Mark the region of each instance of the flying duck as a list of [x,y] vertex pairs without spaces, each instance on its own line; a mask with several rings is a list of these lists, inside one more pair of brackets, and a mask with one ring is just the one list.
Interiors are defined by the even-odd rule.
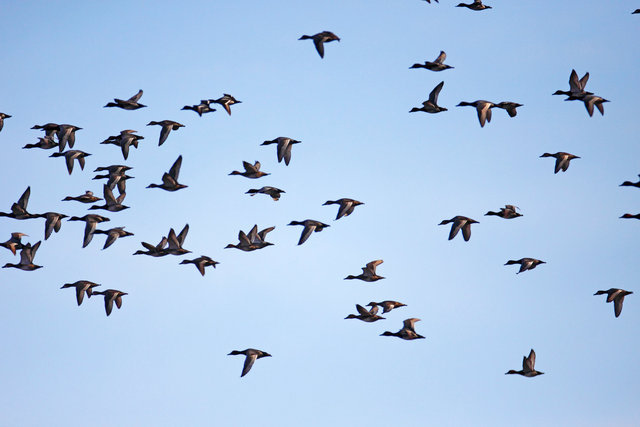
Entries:
[[214,267],[220,262],[215,261],[209,257],[204,255],[199,257],[192,260],[186,260],[188,259],[183,260],[180,264],[194,264],[198,270],[203,277],[205,274],[205,267],[210,266]]
[[93,291],[93,294],[98,295],[104,295],[105,307],[106,315],[109,316],[112,310],[114,301],[115,301],[117,308],[120,309],[122,305],[122,297],[129,294],[118,290],[109,289],[101,292],[99,291]]
[[34,144],[27,144],[21,148],[26,149],[38,148],[48,150],[56,147],[60,145],[52,139],[54,138],[45,136],[44,138],[38,138],[38,142]]
[[521,104],[513,102],[501,102],[497,104],[495,104],[495,107],[500,108],[506,110],[509,116],[514,118],[517,114],[516,108],[523,106],[523,104]]
[[384,314],[396,308],[404,307],[407,305],[405,304],[400,302],[388,300],[386,300],[379,303],[374,302],[370,302],[367,306],[375,307],[380,306],[384,307],[383,308],[383,314]]
[[60,157],[65,156],[66,164],[69,175],[73,172],[74,160],[77,160],[82,170],[84,169],[85,163],[85,157],[90,156],[91,154],[78,150],[69,150],[65,152],[54,153],[48,157]]
[[145,107],[147,106],[142,104],[138,102],[144,92],[141,90],[137,91],[139,92],[127,100],[114,99],[115,102],[110,102],[103,107],[116,107],[127,110],[134,110]]
[[358,310],[359,315],[350,314],[344,319],[358,319],[365,322],[370,323],[374,322],[378,320],[385,319],[385,318],[380,316],[375,313],[370,312],[370,311],[358,304],[356,304],[357,312]]
[[537,259],[531,258],[524,258],[517,260],[508,260],[505,265],[520,264],[520,268],[516,275],[525,271],[534,269],[537,265],[541,264],[545,264],[546,262]]
[[312,39],[314,43],[316,49],[321,58],[325,57],[324,56],[324,44],[335,40],[340,41],[340,38],[333,33],[329,31],[323,31],[312,36],[304,35],[299,38],[299,40],[303,40]]
[[429,99],[423,102],[423,106],[419,108],[415,107],[410,110],[410,112],[414,112],[421,111],[429,113],[438,113],[444,111],[448,111],[446,108],[438,106],[437,103],[438,96],[444,84],[444,80],[433,89],[429,95]]
[[28,187],[17,202],[12,204],[11,209],[11,213],[0,212],[0,217],[9,217],[14,219],[23,220],[41,217],[37,214],[32,214],[28,213],[27,208],[28,203],[30,195],[30,187]]
[[103,250],[107,248],[113,244],[117,239],[122,237],[133,236],[134,234],[124,230],[125,227],[117,227],[107,230],[102,230],[96,229],[93,233],[99,234],[103,234],[107,235],[104,246],[103,245]]
[[481,0],[474,0],[474,3],[468,4],[463,3],[459,3],[456,7],[465,7],[475,11],[479,11],[492,8],[491,6],[487,6],[483,4]]
[[241,377],[245,376],[251,369],[255,361],[260,358],[265,357],[271,357],[270,354],[263,351],[250,348],[242,351],[235,350],[227,355],[239,355],[241,354],[246,356],[242,372]]
[[348,198],[342,198],[334,201],[329,200],[322,204],[324,205],[329,205],[336,204],[340,205],[335,221],[345,216],[349,216],[353,212],[355,207],[365,203],[352,199]]
[[177,236],[173,228],[171,228],[167,237],[168,248],[163,250],[169,254],[178,256],[183,255],[187,253],[191,253],[191,251],[187,250],[182,247],[187,234],[189,230],[189,226],[187,223]]
[[579,159],[580,157],[574,155],[569,153],[563,152],[558,152],[554,154],[546,153],[540,156],[540,158],[547,157],[552,157],[556,158],[554,173],[557,174],[561,169],[564,173],[568,169],[571,160],[575,159]]
[[411,66],[410,69],[423,68],[433,71],[439,72],[447,69],[451,69],[455,67],[444,64],[446,57],[446,53],[443,51],[441,51],[437,58],[432,62],[426,60],[424,64],[416,63]]
[[59,152],[62,153],[66,147],[67,142],[70,148],[74,147],[75,141],[75,131],[83,129],[74,125],[62,124],[58,126],[56,134],[58,141],[59,147]]
[[3,128],[4,124],[4,119],[10,118],[13,116],[4,113],[0,113],[0,132]]
[[159,125],[162,127],[160,135],[159,140],[158,146],[161,146],[165,142],[168,137],[171,130],[175,131],[182,127],[186,127],[184,125],[174,121],[168,120],[164,120],[159,122],[155,121],[152,121],[147,124],[147,126],[155,125]]
[[265,186],[259,189],[250,189],[244,194],[250,194],[251,196],[255,196],[255,194],[266,194],[270,196],[274,201],[278,201],[281,197],[281,193],[285,193],[285,191],[277,188],[268,186]]
[[505,219],[512,219],[517,217],[524,216],[516,211],[520,208],[513,205],[505,205],[505,208],[500,208],[499,212],[488,211],[484,216],[498,216]]
[[11,238],[5,242],[1,243],[0,242],[0,246],[4,247],[11,251],[14,256],[16,255],[16,251],[22,249],[24,245],[21,242],[21,238],[29,235],[19,232],[11,232]]
[[174,163],[170,169],[168,173],[164,173],[162,177],[162,184],[151,184],[146,188],[160,188],[164,190],[173,192],[187,187],[187,185],[179,184],[178,181],[179,174],[182,162],[182,156],[180,155]]
[[376,267],[384,262],[381,260],[375,260],[366,264],[366,266],[362,268],[363,273],[357,276],[349,275],[343,280],[348,280],[357,279],[362,280],[368,282],[372,282],[385,278],[376,274]]
[[41,218],[46,218],[45,225],[45,241],[49,238],[54,230],[57,234],[61,227],[62,219],[69,217],[66,215],[54,212],[48,212],[37,216]]
[[[640,181],[633,183],[629,181],[625,181],[619,186],[633,186],[639,188],[640,188]],[[640,175],[638,175],[639,176],[640,178]]]
[[439,225],[445,225],[449,223],[453,223],[451,229],[448,240],[452,240],[458,233],[462,229],[463,238],[466,241],[470,240],[471,232],[470,226],[475,223],[479,223],[479,222],[464,216],[456,216],[449,220],[443,220]]
[[89,214],[82,217],[73,216],[67,221],[83,221],[86,223],[84,232],[83,245],[82,247],[84,248],[90,243],[92,239],[97,226],[97,223],[110,221],[110,219],[99,215],[93,214]]
[[269,173],[266,173],[259,170],[261,165],[259,161],[256,161],[253,165],[243,160],[243,165],[245,172],[233,171],[228,175],[241,175],[245,177],[255,179],[259,178],[263,176],[269,175]]
[[213,112],[217,110],[215,109],[210,107],[211,100],[202,100],[201,99],[200,104],[191,106],[186,105],[181,109],[184,110],[191,110],[195,112],[196,112],[201,118],[202,114]]
[[590,94],[583,97],[582,100],[584,103],[590,117],[592,117],[594,110],[594,105],[600,111],[601,115],[604,115],[604,110],[603,103],[609,101],[597,95]]
[[35,129],[44,131],[45,133],[45,137],[52,138],[57,135],[56,134],[59,128],[59,125],[55,123],[48,123],[44,125],[35,125],[30,129]]
[[410,318],[403,321],[403,328],[398,331],[394,333],[389,331],[386,331],[380,335],[383,336],[393,336],[398,337],[405,340],[424,339],[425,337],[421,335],[417,334],[414,327],[415,323],[421,320],[417,318]]
[[640,219],[640,214],[635,214],[625,213],[625,214],[620,217],[620,218],[629,219]]
[[558,90],[551,95],[565,95],[569,97],[565,100],[582,100],[585,96],[594,94],[591,92],[587,92],[584,90],[588,81],[589,77],[588,71],[580,80],[574,68],[572,70],[569,81],[570,89],[571,90],[567,91]]
[[623,306],[624,297],[633,293],[634,292],[615,288],[613,288],[606,290],[601,290],[597,291],[594,295],[600,295],[607,294],[607,303],[614,302],[614,307],[615,317],[619,317]]
[[116,199],[111,189],[107,185],[103,185],[103,196],[105,201],[105,205],[93,205],[88,209],[92,210],[103,209],[112,212],[118,212],[125,209],[128,209],[129,207],[122,204],[126,196],[126,193],[121,193]]
[[490,122],[492,117],[491,108],[493,108],[497,105],[491,102],[483,100],[478,100],[470,103],[463,101],[458,104],[457,107],[464,106],[472,106],[476,108],[478,117],[481,127],[484,127],[485,122]]
[[136,251],[133,255],[146,255],[154,257],[161,257],[169,254],[164,250],[167,245],[168,241],[167,237],[163,237],[158,245],[154,246],[146,242],[141,242],[142,246],[148,250],[146,252],[141,250]]
[[286,137],[279,137],[275,139],[270,141],[265,141],[260,145],[265,146],[263,145],[277,144],[277,155],[278,161],[280,164],[284,158],[285,165],[289,165],[290,162],[292,145],[297,143],[301,143],[301,141],[296,140]]
[[527,377],[534,377],[545,373],[537,371],[534,369],[536,356],[535,352],[532,348],[528,357],[523,357],[523,369],[519,371],[510,370],[504,375],[511,374],[518,374]]
[[39,247],[40,247],[41,241],[39,241],[33,246],[29,243],[23,245],[20,254],[20,262],[17,264],[8,263],[3,266],[3,268],[16,268],[25,271],[32,271],[43,267],[41,266],[33,264],[33,260]]
[[213,100],[208,100],[212,103],[215,103],[223,106],[223,107],[229,115],[231,115],[231,111],[230,106],[234,104],[242,103],[241,101],[237,100],[231,95],[227,94],[222,94],[224,95],[220,98]]
[[63,201],[77,201],[83,203],[93,203],[102,199],[93,195],[95,194],[91,191],[88,190],[84,192],[86,193],[79,196],[74,196],[76,197],[68,196],[61,200]]
[[140,140],[145,138],[139,135],[135,135],[136,130],[127,129],[120,132],[120,135],[114,136],[109,136],[108,138],[101,142],[101,144],[112,144],[120,147],[124,158],[126,161],[128,159],[129,151],[131,144],[137,149]]
[[89,299],[93,294],[93,288],[101,285],[95,283],[90,281],[80,280],[73,283],[64,284],[61,288],[62,289],[74,287],[76,289],[76,293],[77,305],[80,306],[83,301],[85,293],[86,293]]
[[330,226],[319,221],[307,219],[301,222],[299,221],[292,221],[287,225],[299,225],[304,226],[301,236],[299,240],[298,245],[302,245],[309,237],[313,232],[320,232],[325,228]]

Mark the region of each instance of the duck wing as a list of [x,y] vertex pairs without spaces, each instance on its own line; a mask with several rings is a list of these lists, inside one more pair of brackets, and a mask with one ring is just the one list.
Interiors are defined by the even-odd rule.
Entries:
[[260,231],[258,234],[258,235],[262,241],[265,241],[266,237],[267,234],[275,229],[275,226],[271,227],[269,227]]
[[139,100],[143,94],[143,92],[144,91],[140,90],[136,94],[127,100],[127,102],[134,103],[138,103]]
[[107,297],[105,294],[105,310],[108,317],[111,314],[113,306],[114,297],[112,296]]
[[462,225],[462,231],[464,240],[467,241],[470,239],[471,233],[471,223],[464,221],[464,225]]
[[97,226],[97,223],[94,221],[86,221],[85,232],[84,230],[83,248],[87,246],[91,241],[92,239]]
[[437,58],[433,61],[434,63],[439,64],[443,64],[446,58],[446,53],[443,51],[441,51]]
[[416,322],[420,321],[420,319],[416,318],[411,318],[403,321],[403,329],[406,329],[415,332],[415,331],[414,327]]
[[[583,92],[585,88],[589,78],[589,73],[587,72],[579,81],[579,88],[581,92]],[[577,79],[577,76],[576,77]]]
[[382,261],[384,260],[376,260],[370,262],[366,264],[365,268],[363,268],[363,273],[367,275],[373,276],[376,275],[376,267],[384,262]]
[[[289,150],[289,160],[290,158],[290,146],[289,141],[287,138],[283,138],[278,141],[277,148],[277,154],[279,164],[285,157],[288,148]],[[286,165],[288,165],[289,161],[285,161]]]
[[241,377],[245,376],[251,369],[253,365],[257,358],[257,354],[253,353],[250,353],[246,355],[246,356],[242,372]]
[[323,39],[320,37],[314,37],[313,40],[315,47],[317,51],[321,58],[324,58],[324,48]]
[[463,225],[463,221],[458,220],[454,220],[452,225],[449,236],[448,240],[452,240],[458,233]]
[[26,212],[27,207],[30,195],[30,187],[27,187],[27,188],[20,198],[16,204]]
[[344,216],[347,216],[353,212],[354,208],[353,202],[349,201],[343,201],[341,202],[340,203],[340,207],[336,217],[336,221]]
[[622,295],[617,295],[614,299],[614,307],[615,317],[619,317],[621,313],[623,305],[624,296]]
[[167,124],[169,125],[163,125],[161,129],[160,137],[159,138],[159,142],[158,146],[160,146],[165,142],[169,135],[170,131],[171,131],[173,126],[172,124]]
[[298,243],[298,245],[302,245],[309,238],[311,234],[315,231],[316,227],[315,225],[305,225]]
[[438,96],[443,87],[444,83],[444,81],[443,81],[435,87],[429,95],[429,101],[433,103],[435,105],[437,105]]
[[245,170],[245,172],[250,173],[256,173],[258,170],[260,165],[259,162],[256,162],[257,166],[255,165],[253,165],[245,161],[243,161],[243,166]]
[[112,245],[119,237],[119,234],[117,230],[109,230],[108,233],[103,249],[105,249]]
[[532,348],[528,357],[524,358],[523,363],[523,370],[528,371],[534,371],[536,356],[535,352]]
[[186,224],[177,237],[177,242],[178,240],[180,246],[181,248],[187,235],[189,230],[189,226],[190,225]]
[[367,317],[371,316],[371,313],[367,309],[362,306],[358,304],[356,304],[357,311],[362,315],[362,316]]
[[182,156],[180,155],[174,163],[169,171],[169,175],[177,182],[179,177],[180,170],[182,162]]

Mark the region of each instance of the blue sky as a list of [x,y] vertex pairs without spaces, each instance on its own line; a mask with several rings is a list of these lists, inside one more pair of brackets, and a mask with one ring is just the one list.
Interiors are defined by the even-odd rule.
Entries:
[[[359,425],[372,422],[408,426],[636,425],[638,420],[637,295],[628,296],[621,317],[594,291],[614,287],[636,291],[638,222],[617,217],[640,212],[638,189],[617,187],[640,174],[637,115],[640,16],[629,14],[640,5],[634,1],[487,2],[494,9],[478,12],[453,7],[458,2],[386,1],[303,2],[66,2],[21,2],[4,5],[0,29],[4,41],[0,111],[11,115],[0,134],[6,160],[0,174],[0,210],[5,211],[31,185],[30,211],[85,215],[87,206],[60,200],[90,190],[101,194],[101,182],[91,180],[95,167],[123,163],[133,166],[123,213],[108,213],[109,227],[124,226],[135,234],[102,251],[103,235],[82,250],[83,223],[66,222],[37,252],[35,272],[1,269],[0,331],[1,425],[34,425]],[[49,122],[79,125],[75,148],[89,152],[86,169],[68,176],[62,159],[49,159],[50,151],[20,149],[43,135],[30,127]],[[132,257],[142,241],[157,243],[172,227],[178,230],[191,225],[184,247],[221,263],[203,277],[177,257]],[[568,89],[569,72],[590,73],[587,89],[606,98],[605,115],[589,117],[581,102],[565,102],[551,92]],[[99,295],[77,307],[72,290],[58,289],[81,278],[130,293],[108,319]],[[480,129],[474,109],[454,105],[478,99],[523,103],[515,119],[496,109],[491,123]],[[343,319],[359,305],[388,298],[408,304],[373,324]],[[250,253],[222,248],[255,225],[276,227],[268,239],[276,245]],[[222,109],[202,117],[179,108],[225,93],[242,101],[228,117]],[[18,221],[0,217],[0,241],[21,230],[33,243],[43,238],[44,220]],[[145,138],[125,163],[118,148],[98,143],[124,129],[137,129]],[[184,158],[179,180],[190,187],[174,193],[144,188],[168,170],[179,154]],[[457,214],[477,219],[470,241],[447,241],[449,227],[436,224]],[[275,147],[259,145],[280,135],[298,139],[289,167],[277,163]],[[407,113],[444,79],[438,103],[450,110],[439,114]],[[423,319],[415,325],[426,340],[408,341],[379,336],[384,330],[397,331],[409,316]],[[387,279],[374,283],[342,280],[375,258],[385,260],[377,272]],[[272,353],[241,379],[242,357],[226,354],[251,347]],[[285,225],[309,217],[332,225],[296,247],[301,228]],[[327,30],[343,39],[326,45],[324,60],[299,36]],[[540,377],[504,376],[534,347]],[[256,180],[227,175],[244,161],[260,161],[270,176]],[[140,88],[147,108],[131,111],[102,108],[109,100],[133,96]],[[365,202],[350,216],[334,222],[337,207],[321,205],[343,196]],[[579,155],[566,173],[553,174],[554,161],[538,156],[559,150]],[[438,73],[408,67],[436,57],[444,49],[454,69]],[[167,118],[185,124],[158,148],[159,127],[144,125]],[[510,221],[482,215],[507,204],[519,205],[524,216]],[[548,263],[516,276],[517,268],[503,263],[523,257],[540,258]],[[286,190],[279,202],[244,192],[268,184]],[[0,262],[17,262],[4,248]]]

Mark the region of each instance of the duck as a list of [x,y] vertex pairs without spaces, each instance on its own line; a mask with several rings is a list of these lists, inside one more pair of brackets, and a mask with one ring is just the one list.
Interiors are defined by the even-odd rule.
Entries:
[[531,258],[523,258],[518,260],[509,260],[504,264],[507,265],[520,264],[520,269],[516,274],[522,273],[522,272],[533,269],[540,264],[545,264],[546,262],[537,259]]
[[[619,186],[632,186],[638,188],[640,188],[640,181],[633,183],[629,181],[625,181]],[[640,179],[640,174],[638,176]]]
[[384,319],[386,318],[380,316],[376,314],[377,312],[377,308],[375,313],[373,313],[368,310],[360,305],[356,303],[357,312],[358,310],[359,315],[349,314],[345,319],[356,319],[369,323]]
[[504,374],[506,375],[511,374],[516,374],[521,375],[527,377],[534,377],[545,373],[535,370],[535,364],[536,356],[535,352],[532,348],[528,357],[523,357],[523,369],[519,371],[514,370],[510,370]]
[[72,172],[74,164],[74,160],[77,160],[82,170],[84,169],[85,163],[85,158],[92,154],[77,150],[69,150],[65,152],[54,153],[48,157],[65,157],[67,169],[70,176]]
[[[426,2],[430,4],[431,2],[431,0],[425,0]],[[435,0],[436,3],[439,3],[439,0]]]
[[506,110],[509,116],[513,118],[517,116],[517,112],[516,108],[524,106],[521,104],[513,102],[508,102],[504,101],[499,103],[495,104],[495,107],[498,108]]
[[411,66],[410,69],[424,68],[433,71],[437,72],[442,71],[448,69],[453,69],[454,67],[444,64],[444,62],[446,59],[446,54],[444,51],[440,51],[440,53],[436,59],[432,62],[428,61],[425,61],[424,64],[416,63]]
[[94,295],[104,295],[105,307],[106,315],[109,316],[112,311],[114,300],[118,309],[120,309],[122,305],[122,296],[128,295],[128,293],[113,289],[108,289],[102,292],[98,291],[93,291]]
[[321,58],[324,58],[324,44],[335,40],[340,41],[339,37],[333,33],[329,31],[324,31],[311,36],[307,35],[302,36],[297,40],[303,40],[312,39],[314,43],[316,49]]
[[140,135],[135,135],[136,130],[127,129],[120,132],[120,135],[107,137],[108,138],[99,144],[111,144],[119,146],[123,155],[124,159],[127,160],[128,158],[130,147],[132,144],[137,150],[140,139],[141,140],[145,138]]
[[94,195],[93,191],[86,190],[85,193],[79,196],[67,196],[61,201],[76,201],[87,204],[88,203],[93,203],[103,199]]
[[269,227],[262,230],[258,232],[258,227],[256,223],[252,228],[247,236],[250,242],[251,246],[257,249],[261,249],[267,246],[273,245],[272,243],[266,242],[266,235],[275,229],[275,226]]
[[552,157],[556,158],[554,173],[557,174],[561,169],[564,173],[568,169],[571,160],[575,159],[579,159],[580,157],[574,155],[569,153],[563,152],[558,152],[554,154],[546,153],[540,156],[540,158],[547,157]]
[[189,230],[189,224],[186,224],[178,235],[176,235],[175,230],[171,228],[167,237],[168,248],[163,250],[169,254],[179,256],[184,254],[191,253],[191,251],[187,250],[182,247],[187,234]]
[[614,312],[616,318],[620,316],[623,305],[624,297],[633,293],[632,291],[628,291],[621,289],[616,288],[612,288],[607,290],[598,290],[594,295],[601,295],[606,294],[607,298],[606,303],[614,302]]
[[590,117],[593,117],[594,107],[595,105],[601,114],[604,115],[604,108],[602,104],[606,102],[611,102],[597,95],[591,94],[583,97],[582,99]]
[[105,205],[93,205],[88,209],[92,210],[103,209],[112,212],[118,212],[129,208],[128,206],[122,205],[122,203],[126,197],[126,193],[121,193],[116,199],[114,196],[112,191],[108,185],[103,185],[103,196],[105,201]]
[[359,279],[368,282],[372,282],[386,278],[376,274],[376,267],[384,262],[381,260],[375,260],[366,264],[366,266],[362,268],[363,273],[357,276],[349,275],[343,280]]
[[4,247],[12,252],[15,257],[17,250],[23,249],[23,245],[21,242],[21,238],[29,235],[19,232],[11,232],[11,238],[5,242],[1,243],[0,242],[0,246]]
[[272,355],[266,352],[259,350],[250,348],[242,351],[233,350],[227,355],[244,355],[246,356],[242,372],[241,377],[244,377],[251,369],[255,361],[260,358],[267,357],[272,357]]
[[34,144],[27,144],[21,148],[25,149],[29,149],[38,148],[48,150],[48,149],[52,149],[60,145],[58,143],[54,141],[52,137],[46,137],[42,138],[38,138],[38,142]]
[[281,197],[281,193],[285,193],[285,191],[274,187],[268,186],[264,186],[259,189],[250,189],[244,194],[250,194],[251,196],[255,196],[255,194],[266,194],[270,196],[274,201],[278,201]]
[[5,113],[0,113],[0,132],[3,128],[4,124],[4,120],[8,118],[11,118],[12,116]]
[[585,88],[589,78],[589,74],[588,72],[580,79],[579,79],[576,71],[573,68],[569,80],[570,90],[566,91],[558,90],[551,95],[564,95],[569,97],[565,100],[582,100],[585,96],[594,94],[591,92],[586,92]]
[[195,112],[196,112],[201,118],[202,114],[213,112],[217,110],[215,109],[210,107],[211,100],[202,100],[201,99],[200,104],[191,106],[186,105],[181,109],[184,110],[191,110]]
[[82,247],[84,248],[90,243],[92,239],[98,223],[111,221],[110,219],[99,215],[93,214],[88,214],[82,217],[73,216],[67,220],[70,221],[83,221],[86,223],[84,232],[83,245]]
[[640,14],[640,9],[635,9],[637,10],[635,10],[630,14]]
[[147,126],[158,125],[162,127],[160,135],[159,140],[158,146],[160,146],[165,142],[168,137],[171,130],[177,131],[182,127],[186,127],[184,125],[174,121],[168,120],[164,120],[159,122],[157,121],[152,121],[147,124]]
[[103,107],[116,107],[127,110],[134,110],[146,107],[147,106],[138,102],[143,94],[143,90],[140,89],[136,94],[127,100],[115,99],[114,98],[114,102],[110,102]]
[[167,237],[163,237],[159,244],[155,246],[150,244],[146,242],[141,242],[142,246],[148,250],[146,252],[141,250],[136,251],[133,255],[146,255],[154,257],[163,257],[169,254],[164,249],[167,245],[168,241]]
[[403,321],[403,328],[396,332],[385,331],[380,336],[393,336],[398,337],[405,340],[424,339],[425,337],[421,335],[416,332],[414,327],[416,322],[420,321],[422,319],[414,318],[410,318]]
[[51,138],[52,140],[55,135],[56,135],[59,128],[59,125],[55,123],[47,123],[43,125],[34,125],[31,129],[41,130],[45,132],[45,137]]
[[46,218],[45,225],[45,241],[49,238],[54,231],[57,233],[61,229],[62,219],[69,217],[66,215],[54,212],[47,212],[38,216],[42,218]]
[[524,216],[516,211],[520,208],[513,205],[505,205],[505,208],[500,208],[499,212],[488,211],[484,216],[498,216],[505,219],[511,219],[519,217]]
[[266,173],[259,170],[261,166],[260,162],[256,160],[253,165],[243,160],[243,165],[245,172],[233,171],[228,175],[241,175],[248,178],[255,179],[259,178],[263,176],[270,175],[269,173]]
[[492,8],[491,6],[487,6],[483,4],[481,0],[474,0],[474,3],[468,4],[463,3],[459,3],[456,7],[465,7],[475,11],[479,11]]
[[258,249],[251,245],[251,241],[250,240],[244,231],[240,230],[238,234],[238,238],[239,242],[237,245],[232,244],[228,244],[225,248],[225,249],[232,248],[238,249],[247,252],[252,251]]
[[423,102],[423,106],[419,108],[415,107],[408,112],[416,112],[421,111],[434,114],[439,112],[448,111],[447,108],[441,107],[437,105],[438,96],[444,84],[444,81],[442,81],[433,89],[429,95],[429,99]]
[[102,230],[96,229],[93,233],[99,234],[103,234],[107,235],[104,246],[103,245],[103,250],[106,249],[114,243],[117,239],[122,237],[133,236],[134,234],[124,230],[125,227],[117,227],[107,230]]
[[279,137],[275,139],[270,141],[265,141],[260,145],[263,146],[273,144],[277,144],[277,153],[278,163],[281,163],[284,158],[285,164],[288,166],[290,162],[292,145],[294,144],[301,143],[301,141],[286,137]]
[[620,217],[620,218],[629,219],[640,219],[640,214],[635,214],[625,213],[625,214]]
[[497,105],[489,101],[482,100],[478,100],[473,102],[467,102],[463,101],[458,104],[457,107],[464,106],[471,106],[475,107],[477,111],[478,117],[481,127],[484,127],[485,122],[490,122],[492,117],[491,108],[493,108]]
[[452,240],[458,233],[462,228],[463,239],[466,241],[470,240],[471,232],[470,226],[475,223],[479,223],[479,222],[464,216],[456,216],[451,219],[447,220],[443,220],[439,225],[445,225],[449,223],[453,223],[451,229],[448,240]]
[[364,203],[353,199],[347,198],[342,198],[334,201],[329,200],[324,203],[323,202],[323,206],[336,204],[340,205],[335,221],[343,217],[348,216],[353,212],[355,207],[360,205],[364,205]]
[[16,268],[25,271],[33,271],[42,267],[33,263],[33,260],[39,247],[40,247],[41,241],[39,241],[33,246],[29,243],[23,245],[20,254],[20,262],[17,264],[7,263],[1,268]]
[[326,228],[330,226],[324,223],[314,220],[308,219],[303,221],[291,221],[288,225],[290,226],[295,225],[299,225],[304,226],[301,236],[299,240],[298,245],[302,245],[309,237],[313,232],[319,232]]
[[27,207],[30,195],[30,185],[24,192],[16,203],[13,203],[11,207],[11,213],[0,212],[0,217],[8,217],[19,220],[24,220],[28,219],[39,218],[39,214],[32,214],[27,211]]
[[213,100],[208,100],[212,103],[215,103],[221,105],[229,115],[231,115],[231,111],[230,106],[234,104],[243,103],[240,101],[235,99],[232,95],[228,94],[222,94],[224,95],[220,98]]
[[63,285],[60,289],[70,288],[73,287],[76,289],[76,293],[77,305],[80,306],[83,301],[85,293],[89,299],[93,294],[93,288],[101,285],[90,281],[84,280],[80,280],[73,283],[67,283]]
[[153,183],[145,188],[160,188],[167,191],[173,192],[188,187],[187,185],[179,184],[178,181],[179,174],[182,162],[182,155],[180,155],[174,163],[170,169],[168,173],[164,173],[162,177],[162,184],[153,184]]
[[199,257],[191,260],[184,259],[180,264],[194,264],[198,270],[203,277],[205,274],[205,267],[210,266],[214,267],[220,262],[215,261],[209,257],[203,255]]
[[396,301],[388,300],[383,301],[378,303],[374,302],[370,302],[367,306],[371,306],[373,310],[373,308],[379,306],[383,307],[383,314],[387,313],[396,308],[404,307],[407,305],[406,304]]
[[58,144],[59,152],[62,153],[66,147],[67,142],[71,149],[75,143],[75,131],[83,129],[74,125],[64,124],[59,125],[56,134],[58,140]]
[[108,171],[108,174],[96,175],[92,180],[103,179],[108,179],[108,180],[106,185],[113,191],[116,186],[118,187],[119,194],[122,194],[126,192],[126,180],[134,178],[134,177],[127,175],[125,172],[133,168],[128,166],[118,165],[111,165],[113,166],[103,167],[98,168],[93,172],[104,171]]

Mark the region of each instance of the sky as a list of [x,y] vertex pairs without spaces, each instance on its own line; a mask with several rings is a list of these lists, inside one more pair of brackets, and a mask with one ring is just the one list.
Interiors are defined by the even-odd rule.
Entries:
[[[102,181],[92,181],[94,168],[118,163],[131,166],[124,212],[99,212],[134,234],[102,251],[103,235],[82,249],[84,223],[67,222],[41,246],[35,258],[39,271],[0,270],[3,297],[0,301],[0,424],[8,426],[133,426],[150,425],[291,426],[362,425],[369,422],[403,426],[604,426],[637,426],[640,383],[636,253],[640,223],[618,217],[640,212],[638,188],[618,186],[640,174],[637,108],[640,15],[630,15],[640,5],[637,1],[485,2],[494,8],[479,12],[454,7],[457,2],[391,1],[237,2],[13,2],[3,6],[0,33],[4,41],[0,111],[11,115],[0,134],[5,166],[0,171],[0,210],[6,212],[30,185],[29,211],[85,216],[88,205],[60,200],[91,190],[101,196]],[[31,126],[51,122],[78,125],[75,148],[93,154],[69,176],[62,159],[48,158],[53,151],[21,149],[43,135]],[[581,102],[565,102],[552,92],[567,89],[570,70],[591,74],[586,89],[606,98],[605,114],[589,117]],[[178,231],[188,222],[190,229],[184,245],[193,254],[156,258],[132,255],[143,241],[155,244],[173,227]],[[100,295],[76,304],[74,292],[61,285],[85,279],[129,293],[108,318]],[[480,128],[474,109],[456,104],[479,99],[524,103],[514,119],[496,108],[492,122]],[[254,225],[276,228],[268,237],[275,245],[252,253],[223,248]],[[393,299],[407,304],[374,323],[343,319],[359,304]],[[17,231],[27,233],[27,242],[43,241],[44,221],[0,218],[0,241]],[[145,137],[125,162],[118,148],[98,143],[124,129],[134,129]],[[229,93],[243,103],[202,116],[180,108]],[[184,157],[179,181],[189,187],[174,193],[144,187],[159,181],[180,154]],[[436,225],[457,215],[475,218],[470,241],[448,240],[449,226]],[[277,162],[275,146],[259,145],[280,135],[297,139],[289,166]],[[297,247],[302,227],[287,227],[290,220],[319,219],[331,226]],[[377,273],[387,278],[374,283],[342,280],[374,259],[384,259]],[[410,113],[443,80],[439,104],[449,110],[440,114]],[[411,316],[422,319],[415,327],[425,340],[406,341],[379,334],[396,330]],[[257,360],[248,376],[240,378],[244,358],[227,353],[254,347],[274,356]],[[539,377],[504,376],[534,348]],[[342,41],[328,43],[322,60],[310,42],[297,39],[326,30],[336,33]],[[630,289],[619,319],[597,289]],[[127,99],[141,89],[146,108],[130,111],[102,107],[114,98]],[[579,156],[565,173],[553,174],[554,160],[538,156],[560,150]],[[145,124],[167,118],[185,125],[158,148],[159,127]],[[336,222],[337,207],[322,204],[344,196],[366,203]],[[270,175],[256,180],[227,174],[256,159]],[[442,49],[453,69],[437,73],[409,66],[435,58]],[[207,255],[221,263],[203,276],[181,259]],[[520,275],[506,260],[533,257],[548,262]],[[510,220],[483,215],[507,204],[519,206],[523,217]],[[267,185],[286,190],[278,202],[245,191]],[[0,248],[0,263],[17,262],[10,252]]]

